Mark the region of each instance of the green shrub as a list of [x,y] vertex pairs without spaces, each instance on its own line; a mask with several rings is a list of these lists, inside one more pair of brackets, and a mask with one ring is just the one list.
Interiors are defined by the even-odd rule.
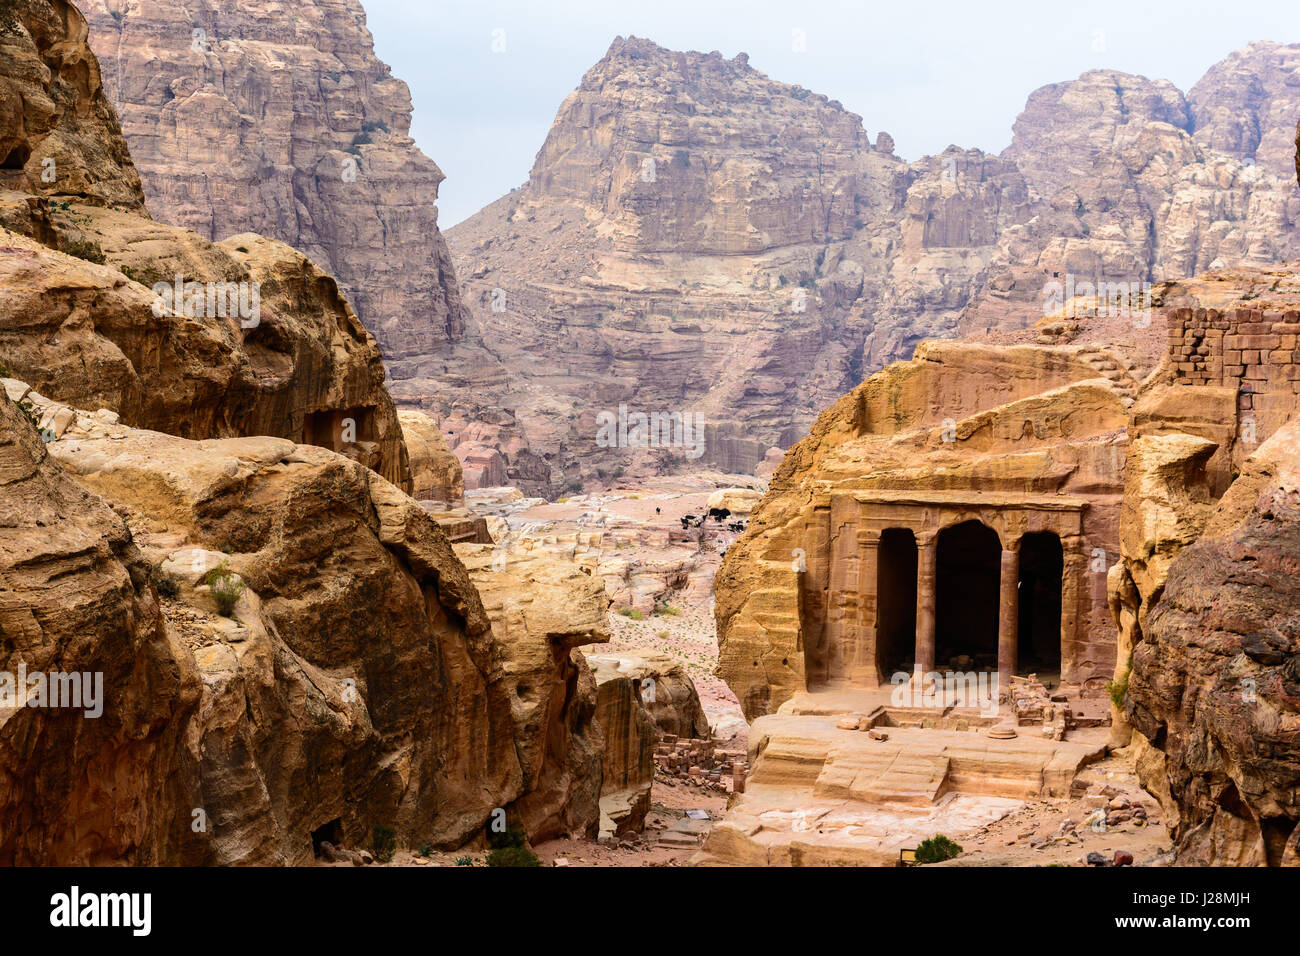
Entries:
[[160,565],[152,567],[152,577],[155,588],[160,595],[170,598],[174,598],[179,592],[179,586],[175,579],[163,572]]
[[372,830],[372,848],[376,857],[380,862],[387,863],[391,861],[395,855],[397,844],[396,832],[392,827],[376,824]]
[[455,866],[474,866],[475,862],[473,858],[469,856],[463,856],[455,858]]
[[958,856],[962,851],[962,847],[952,840],[942,835],[937,835],[922,842],[916,850],[916,859],[918,863],[925,864],[942,862]]
[[28,401],[19,401],[18,408],[31,423],[34,428],[39,432],[41,428],[39,417],[32,403]]
[[210,589],[220,614],[225,617],[231,617],[240,598],[247,588],[243,581],[223,562],[204,576],[203,581]]
[[618,611],[619,614],[633,620],[639,621],[643,619],[643,614],[638,609],[628,607],[630,608],[620,608]]
[[512,825],[503,833],[490,834],[489,843],[492,848],[486,859],[487,865],[491,867],[541,867],[541,861],[533,851],[527,847],[526,835],[520,826]]
[[664,616],[677,616],[681,613],[679,609],[674,606],[666,604],[655,605],[654,612],[655,615]]
[[1122,676],[1117,680],[1107,681],[1106,688],[1109,693],[1111,701],[1116,708],[1122,710],[1129,686],[1129,671],[1126,669]]
[[63,250],[67,254],[93,263],[103,265],[108,261],[99,244],[89,240],[76,240],[67,243]]

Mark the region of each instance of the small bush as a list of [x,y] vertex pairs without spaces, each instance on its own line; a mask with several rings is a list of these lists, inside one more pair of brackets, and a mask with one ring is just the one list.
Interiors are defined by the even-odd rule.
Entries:
[[674,606],[666,604],[660,604],[655,607],[653,614],[661,616],[677,616],[681,613],[679,609]]
[[455,858],[455,866],[467,866],[471,867],[475,865],[475,862],[473,858],[469,856],[463,856]]
[[107,259],[101,248],[97,243],[87,240],[75,240],[67,244],[63,250],[67,254],[93,263],[102,265],[106,263]]
[[492,867],[541,867],[541,862],[535,853],[523,847],[508,847],[491,851],[487,858],[487,866]]
[[220,614],[225,617],[231,617],[240,598],[247,588],[243,581],[223,563],[209,572],[202,580],[210,589]]
[[504,833],[494,833],[489,836],[489,844],[493,847],[486,859],[487,865],[491,867],[541,867],[541,861],[533,851],[527,847],[526,834],[518,825],[509,827]]
[[630,608],[622,608],[618,610],[619,614],[630,619],[639,621],[643,619],[643,614],[638,609],[628,607]]
[[1120,679],[1107,682],[1106,687],[1113,705],[1118,709],[1123,709],[1129,686],[1129,672],[1127,669]]
[[153,583],[158,593],[164,597],[173,598],[179,593],[179,586],[175,579],[161,570],[161,566],[153,566],[152,573]]
[[962,847],[954,841],[942,835],[937,835],[922,842],[916,850],[916,859],[918,863],[925,864],[942,862],[957,857],[962,851]]
[[391,861],[395,855],[397,844],[396,831],[391,827],[375,824],[372,830],[372,849],[377,859],[384,864]]
[[41,428],[39,417],[32,403],[28,401],[19,401],[18,408],[31,423],[34,428],[39,432]]

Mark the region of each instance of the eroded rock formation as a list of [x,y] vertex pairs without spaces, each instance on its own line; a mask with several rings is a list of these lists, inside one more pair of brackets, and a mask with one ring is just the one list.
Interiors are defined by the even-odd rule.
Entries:
[[418,500],[431,500],[454,503],[464,500],[464,484],[462,464],[448,447],[435,421],[423,413],[412,410],[400,410],[397,415],[409,454],[413,488],[411,494]]
[[[493,809],[507,806],[526,790],[514,742],[510,692],[498,663],[501,653],[475,587],[438,526],[415,502],[369,469],[324,449],[270,437],[198,441],[123,427],[107,409],[94,415],[51,404],[19,383],[5,383],[47,429],[49,456],[94,493],[83,497],[92,516],[106,498],[128,521],[114,525],[104,544],[134,555],[141,618],[124,622],[128,646],[161,640],[161,673],[174,683],[188,676],[191,705],[152,717],[153,733],[173,744],[146,762],[118,759],[104,779],[140,779],[168,796],[153,805],[154,828],[132,845],[110,827],[71,847],[57,841],[26,850],[18,861],[53,863],[100,861],[298,864],[312,859],[314,833],[324,828],[335,843],[368,844],[374,825],[393,827],[403,844],[457,846],[477,837]],[[42,661],[26,649],[32,639],[59,640],[60,630],[13,626],[51,613],[48,578],[5,577],[12,582],[4,644],[10,657]],[[102,727],[116,726],[143,707],[157,708],[153,693],[137,689],[147,671],[127,679],[111,668],[105,675],[111,695]],[[29,819],[37,833],[52,820],[97,820],[78,806],[75,791],[58,802],[18,808],[7,820]],[[18,737],[22,721],[3,728],[21,767],[45,751],[40,732]],[[51,518],[69,536],[95,530],[70,509]],[[60,534],[5,535],[14,556]],[[10,783],[42,793],[48,771],[34,769]],[[204,811],[207,831],[169,829],[196,808]],[[217,590],[233,585],[237,602],[222,616]],[[27,424],[17,442],[29,446],[37,433]],[[67,720],[24,710],[22,720]]]
[[[196,438],[268,435],[325,446],[360,460],[401,487],[409,487],[408,462],[379,351],[330,276],[288,246],[253,235],[238,235],[216,245],[184,229],[153,222],[144,212],[139,184],[100,83],[95,59],[86,46],[86,24],[74,7],[40,0],[25,7],[17,29],[0,37],[0,99],[16,107],[0,113],[0,135],[10,139],[9,156],[25,156],[25,165],[6,174],[0,187],[0,363],[45,394],[75,406],[112,409],[131,425]],[[179,275],[183,293],[173,293]]]
[[543,553],[505,552],[491,546],[469,544],[455,546],[480,594],[493,628],[498,653],[495,663],[508,690],[516,747],[526,792],[514,806],[532,841],[564,835],[596,836],[603,772],[606,726],[598,711],[596,682],[579,647],[609,641],[608,600],[601,582],[576,564]]
[[[199,669],[167,625],[150,579],[150,567],[121,517],[65,473],[17,406],[0,394],[0,630],[0,667],[8,678],[6,698],[0,705],[0,858],[9,864],[72,863],[88,864],[201,862],[203,854],[184,850],[191,845],[191,808],[204,805],[193,785],[198,757],[188,747],[184,728],[196,716],[202,691]],[[32,673],[101,674],[100,717],[87,718],[85,709],[10,708],[15,690],[26,700],[29,687],[14,687],[20,664]]]
[[[906,358],[924,337],[997,337],[1033,325],[1091,286],[1070,308],[1085,316],[1123,312],[1101,344],[1148,368],[1163,342],[1145,310],[1152,298],[1146,283],[1244,263],[1261,264],[1294,255],[1300,207],[1272,159],[1277,139],[1290,137],[1289,93],[1275,82],[1293,48],[1255,45],[1210,71],[1189,99],[1167,82],[1102,70],[1034,92],[1015,125],[1013,143],[1000,157],[958,148],[908,164],[896,157],[887,133],[873,147],[858,118],[819,94],[768,79],[739,58],[667,51],[643,39],[618,39],[561,106],[527,184],[448,232],[454,259],[487,341],[518,371],[504,391],[480,393],[516,411],[536,452],[566,476],[629,468],[633,474],[681,468],[684,447],[612,448],[600,444],[598,414],[620,410],[695,412],[705,424],[704,460],[731,471],[755,469],[772,446],[789,447],[836,398],[889,361]],[[1260,132],[1256,139],[1224,136],[1225,111],[1212,103],[1245,88]],[[539,403],[528,383],[546,388],[548,400]]]
[[1205,865],[1300,865],[1300,812],[1294,800],[1300,785],[1300,645],[1293,622],[1297,595],[1296,555],[1300,550],[1300,429],[1289,423],[1260,446],[1204,524],[1204,532],[1169,563],[1161,591],[1140,626],[1128,688],[1127,717],[1155,750],[1139,764],[1144,784],[1166,804],[1180,862]]
[[221,0],[215,3],[186,0],[84,0],[92,45],[101,62],[109,100],[116,109],[155,216],[214,241],[251,231],[288,243],[335,275],[396,374],[407,375],[464,338],[468,320],[438,226],[435,202],[443,173],[409,138],[411,103],[408,87],[376,57],[359,0],[318,0],[286,6]]

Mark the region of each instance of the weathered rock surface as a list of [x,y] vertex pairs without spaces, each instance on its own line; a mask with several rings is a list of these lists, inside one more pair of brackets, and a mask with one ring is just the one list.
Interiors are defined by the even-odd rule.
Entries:
[[1053,300],[1053,283],[1084,288],[1056,335],[1068,342],[1096,321],[1115,319],[1104,338],[1078,340],[1116,349],[1145,370],[1159,361],[1163,328],[1152,328],[1146,284],[1226,265],[1260,264],[1300,254],[1293,225],[1300,217],[1293,186],[1247,145],[1227,149],[1221,113],[1208,106],[1215,90],[1249,86],[1267,157],[1280,137],[1290,140],[1293,118],[1279,65],[1295,52],[1289,47],[1236,54],[1199,83],[1192,102],[1168,82],[1098,70],[1032,94],[1001,157],[957,148],[908,164],[895,157],[886,134],[872,147],[859,118],[815,93],[768,79],[738,58],[667,51],[645,40],[620,38],[561,106],[527,184],[448,232],[463,287],[489,343],[516,371],[504,387],[478,389],[478,401],[514,410],[532,446],[567,481],[625,468],[633,475],[683,469],[682,448],[610,448],[598,443],[597,414],[619,410],[696,412],[705,424],[704,460],[730,471],[755,469],[772,446],[789,447],[838,396],[890,361],[906,358],[924,337],[997,337],[1036,325],[1064,304]]
[[191,749],[184,730],[197,714],[202,690],[199,668],[167,624],[150,581],[150,569],[123,521],[101,498],[86,491],[48,456],[44,442],[12,401],[0,394],[0,655],[0,669],[12,683],[21,665],[31,673],[102,674],[102,715],[91,719],[80,709],[0,708],[0,859],[9,865],[203,862],[204,853],[192,843],[191,808],[205,805],[196,787],[198,755]]
[[1210,516],[1199,539],[1183,548],[1169,564],[1162,592],[1147,615],[1135,648],[1126,710],[1129,720],[1154,748],[1139,764],[1145,786],[1174,811],[1170,823],[1180,863],[1229,865],[1300,865],[1300,810],[1295,803],[1300,786],[1300,642],[1295,631],[1294,608],[1298,599],[1296,555],[1300,552],[1300,430],[1290,423],[1262,444]]
[[70,196],[143,214],[144,200],[140,180],[122,137],[112,106],[104,94],[99,66],[87,44],[88,26],[79,9],[66,0],[37,0],[22,4],[12,29],[0,33],[0,187],[50,197]]
[[601,582],[577,564],[547,555],[471,544],[455,546],[479,592],[492,626],[496,647],[495,664],[509,693],[516,751],[524,776],[525,793],[514,806],[531,840],[538,841],[564,835],[595,835],[599,818],[605,726],[598,713],[596,682],[579,647],[609,641],[608,600]]
[[191,0],[84,0],[92,45],[101,62],[108,95],[118,113],[154,215],[213,241],[252,231],[290,244],[335,275],[397,376],[463,339],[469,321],[437,222],[436,197],[443,174],[409,137],[411,102],[408,88],[376,57],[359,0],[311,0],[290,5],[237,2],[198,3]]
[[[104,858],[197,863],[303,863],[313,857],[312,833],[323,827],[352,845],[368,843],[374,825],[392,826],[403,844],[454,847],[478,837],[491,812],[523,796],[525,785],[514,740],[511,694],[499,666],[500,649],[472,582],[436,523],[412,500],[371,471],[325,449],[270,437],[196,441],[121,426],[107,410],[91,416],[47,401],[10,381],[50,433],[49,453],[84,486],[107,498],[126,519],[149,564],[138,562],[144,611],[156,600],[149,565],[175,583],[176,598],[163,598],[164,672],[202,679],[196,706],[150,719],[176,745],[147,766],[121,761],[104,779],[140,775],[177,800],[155,804],[156,819],[185,822],[185,833],[155,831],[136,846],[105,842]],[[11,622],[47,614],[40,578],[10,596]],[[220,616],[214,599],[213,561],[217,577],[233,572],[246,586],[229,617]],[[97,851],[89,840],[76,850],[49,845],[32,862],[79,862]],[[120,697],[109,727],[155,702],[153,693],[140,689],[141,701]],[[39,806],[41,823],[78,818],[81,811],[70,796],[61,805]],[[39,734],[16,742],[25,763],[44,751]],[[205,811],[208,831],[192,833],[187,823],[193,807]],[[37,543],[30,533],[5,538],[15,555]],[[5,627],[11,651],[23,648],[22,632]],[[76,514],[59,516],[71,533],[81,526]]]
[[640,830],[649,811],[654,775],[654,753],[660,734],[643,701],[642,679],[620,672],[618,666],[598,665],[592,669],[597,686],[597,717],[604,734],[604,747],[601,755],[602,777],[599,805],[600,809],[599,834],[605,838]]
[[671,656],[647,651],[639,653],[587,653],[587,660],[600,684],[615,677],[629,677],[640,689],[639,699],[660,733],[681,738],[706,739],[710,736],[709,723],[703,711],[697,691],[681,663]]
[[401,410],[397,414],[409,455],[413,489],[411,495],[418,500],[433,500],[451,503],[463,502],[464,496],[464,485],[462,465],[448,447],[435,421],[423,413],[412,410]]
[[[238,235],[218,244],[149,219],[140,200],[138,181],[102,90],[94,57],[85,44],[86,24],[68,3],[37,0],[24,8],[18,32],[0,37],[0,99],[28,107],[0,112],[0,135],[30,150],[26,168],[6,177],[0,192],[0,362],[44,394],[77,407],[110,408],[131,425],[193,438],[269,435],[326,446],[355,458],[402,487],[409,487],[408,462],[379,351],[330,276],[285,245],[253,235]],[[157,294],[179,276],[185,284],[185,305]],[[40,176],[45,151],[56,160],[51,184]],[[41,102],[49,104],[43,127],[31,113]],[[230,293],[230,308],[214,307],[223,291]]]

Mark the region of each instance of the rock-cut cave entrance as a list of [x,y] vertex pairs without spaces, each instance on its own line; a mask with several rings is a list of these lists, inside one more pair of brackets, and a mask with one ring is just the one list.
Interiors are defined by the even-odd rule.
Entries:
[[1021,538],[1019,552],[1019,575],[1017,671],[1022,674],[1035,673],[1059,678],[1061,663],[1061,631],[1063,550],[1059,536],[1051,532],[1027,533]]
[[915,653],[917,590],[917,546],[913,531],[902,528],[889,528],[882,532],[879,544],[877,567],[876,612],[876,664],[882,681],[886,683],[895,672],[910,672]]
[[976,670],[996,670],[1002,547],[997,533],[979,521],[971,520],[945,529],[938,535],[936,562],[935,659],[936,668],[942,671],[948,668],[952,659],[963,655],[972,658]]

